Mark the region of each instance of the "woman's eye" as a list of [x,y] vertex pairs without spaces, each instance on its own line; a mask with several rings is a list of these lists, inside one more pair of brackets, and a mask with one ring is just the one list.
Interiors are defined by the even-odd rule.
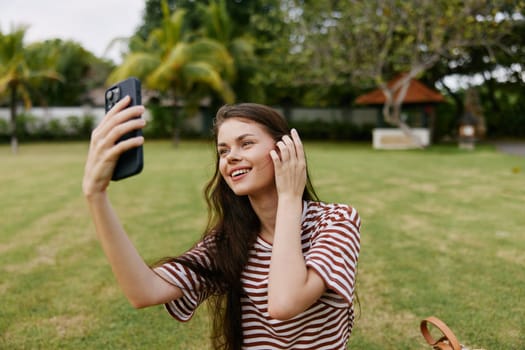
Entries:
[[253,144],[255,142],[251,141],[244,141],[242,144],[243,147],[249,146]]
[[219,155],[222,156],[226,155],[228,153],[228,149],[219,149],[218,152]]

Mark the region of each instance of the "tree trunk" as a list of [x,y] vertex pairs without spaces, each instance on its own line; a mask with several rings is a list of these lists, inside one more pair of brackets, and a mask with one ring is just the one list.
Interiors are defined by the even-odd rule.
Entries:
[[172,139],[172,143],[174,148],[178,148],[180,141],[181,136],[180,135],[179,111],[178,111],[176,106],[175,105],[173,112],[173,124]]
[[172,142],[174,148],[178,148],[180,141],[180,131],[178,127],[176,127],[173,129]]
[[424,147],[419,138],[415,135],[410,127],[405,123],[400,120],[398,126],[403,133],[408,137],[410,138],[414,146],[415,146],[420,149],[424,149]]
[[11,85],[10,108],[10,121],[11,143],[11,149],[13,154],[17,154],[18,150],[17,126],[16,119],[17,115],[16,94],[17,90],[15,85]]
[[[385,85],[387,84],[382,84],[381,88],[385,96],[385,103],[383,107],[383,115],[386,122],[399,128],[412,142],[417,148],[423,149],[424,147],[418,137],[414,134],[409,126],[401,120],[401,113],[402,103],[406,95],[412,77],[409,75],[399,80],[399,82],[390,88]],[[398,94],[394,99],[395,93],[399,90]]]

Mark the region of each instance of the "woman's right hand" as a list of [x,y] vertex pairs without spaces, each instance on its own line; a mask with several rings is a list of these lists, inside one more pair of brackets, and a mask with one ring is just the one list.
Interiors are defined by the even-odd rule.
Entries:
[[138,117],[144,113],[144,106],[133,106],[127,109],[126,107],[130,102],[130,97],[126,96],[113,107],[104,117],[100,123],[92,132],[88,155],[85,167],[83,182],[82,184],[84,195],[88,197],[95,194],[104,192],[107,188],[111,179],[116,163],[120,155],[127,150],[141,145],[145,142],[142,136],[135,137],[116,143],[118,139],[126,133],[134,130],[143,128],[145,125],[145,120]]

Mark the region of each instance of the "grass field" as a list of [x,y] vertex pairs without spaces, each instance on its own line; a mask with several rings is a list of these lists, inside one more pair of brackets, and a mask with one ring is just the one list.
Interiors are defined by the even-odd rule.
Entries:
[[[525,158],[500,154],[487,146],[472,152],[441,146],[422,151],[374,151],[364,145],[305,142],[312,178],[322,200],[350,203],[359,210],[362,218],[362,252],[359,265],[358,288],[362,312],[356,323],[349,348],[370,350],[397,349],[427,349],[419,332],[419,320],[434,314],[447,322],[462,342],[470,347],[494,350],[525,349]],[[7,145],[0,146],[0,296],[0,349],[207,349],[208,321],[206,310],[202,308],[190,323],[182,324],[171,319],[161,306],[137,311],[130,307],[116,284],[96,239],[81,192],[80,184],[87,147],[85,143],[22,144],[18,155],[13,156]],[[150,142],[145,147],[145,169],[142,175],[111,185],[110,191],[114,204],[130,236],[147,262],[180,253],[191,245],[201,234],[206,218],[201,188],[213,169],[212,148],[207,143],[183,142],[177,150],[166,142]]]

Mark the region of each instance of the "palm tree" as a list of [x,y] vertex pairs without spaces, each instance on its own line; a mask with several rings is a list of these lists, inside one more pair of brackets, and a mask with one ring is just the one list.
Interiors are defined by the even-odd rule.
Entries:
[[24,46],[24,39],[27,28],[26,26],[15,27],[10,33],[3,34],[0,30],[0,96],[8,95],[10,110],[10,118],[11,144],[12,152],[16,154],[18,149],[17,128],[16,118],[17,116],[17,103],[20,97],[23,101],[26,109],[30,108],[32,104],[30,93],[32,87],[37,85],[41,79],[56,79],[60,80],[60,76],[53,68],[56,56],[51,54],[42,52],[38,44]]
[[[185,30],[184,25],[185,10],[179,9],[171,14],[166,1],[162,1],[163,18],[162,26],[152,31],[145,42],[136,36],[132,38],[130,43],[131,51],[124,59],[123,63],[114,70],[107,79],[108,84],[132,76],[136,76],[142,80],[146,88],[168,94],[175,102],[184,104],[184,113],[188,114],[197,109],[201,99],[212,91],[222,98],[224,102],[231,103],[236,99],[228,82],[234,75],[233,60],[224,46],[216,40],[196,36]],[[178,129],[175,127],[174,136],[175,145],[178,141]]]
[[235,20],[228,11],[225,0],[210,0],[209,5],[197,4],[202,24],[202,28],[203,36],[217,41],[224,45],[232,57],[234,62],[236,73],[231,83],[239,99],[247,101],[254,101],[264,99],[264,92],[261,84],[258,83],[260,72],[258,68],[259,64],[255,51],[255,38],[245,30],[241,29]]

